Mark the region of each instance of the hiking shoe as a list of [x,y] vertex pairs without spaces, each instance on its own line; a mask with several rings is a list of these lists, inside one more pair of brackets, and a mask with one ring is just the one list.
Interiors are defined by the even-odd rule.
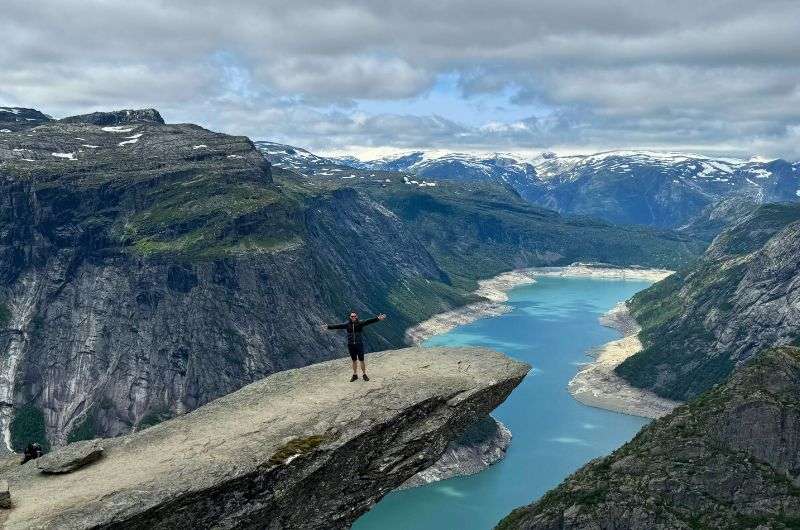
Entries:
[[357,380],[358,379],[358,375],[357,374],[353,374],[350,380],[350,382],[353,382]]
[[368,378],[367,374],[363,374],[363,380],[365,381],[369,381],[369,376]]

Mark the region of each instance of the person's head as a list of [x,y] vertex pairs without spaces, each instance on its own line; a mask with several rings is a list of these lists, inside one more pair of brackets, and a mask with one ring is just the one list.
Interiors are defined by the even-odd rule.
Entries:
[[350,321],[354,321],[358,320],[358,315],[356,311],[351,311],[349,315],[349,319]]

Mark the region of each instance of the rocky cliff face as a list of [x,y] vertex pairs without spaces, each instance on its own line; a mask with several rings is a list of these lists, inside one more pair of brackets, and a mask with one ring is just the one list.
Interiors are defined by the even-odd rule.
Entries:
[[[25,414],[41,416],[49,439],[57,445],[75,436],[116,435],[192,409],[267,374],[338,356],[336,336],[319,331],[319,324],[347,311],[346,303],[367,310],[377,291],[387,291],[402,278],[442,280],[443,274],[417,241],[409,236],[390,212],[346,189],[310,199],[303,209],[280,194],[267,164],[248,140],[209,132],[195,126],[131,122],[103,127],[83,122],[54,122],[23,135],[6,135],[0,151],[5,178],[0,236],[0,294],[4,318],[1,400]],[[390,342],[392,334],[372,340],[375,346]],[[394,248],[392,255],[382,255],[380,249]],[[31,433],[19,432],[19,444]],[[11,415],[6,405],[5,428]]]
[[692,397],[724,380],[733,369],[763,349],[775,345],[798,344],[800,320],[800,205],[765,205],[720,234],[696,265],[673,276],[636,295],[629,304],[633,315],[642,326],[643,350],[620,365],[616,371],[637,386],[650,388],[663,396],[683,400]]
[[344,529],[384,495],[439,458],[454,438],[501,403],[520,382],[530,367],[498,353],[480,348],[410,348],[368,355],[372,381],[349,383],[347,367],[333,361],[272,375],[189,413],[138,433],[103,441],[104,456],[97,462],[66,475],[43,475],[31,462],[3,475],[9,481],[13,508],[0,511],[4,528],[201,528]]
[[190,410],[271,373],[343,355],[342,337],[319,330],[321,323],[341,319],[352,307],[364,313],[386,311],[390,319],[369,329],[367,339],[372,350],[402,345],[406,328],[437,313],[474,301],[475,280],[515,267],[565,263],[581,260],[673,267],[692,258],[700,244],[673,233],[622,229],[588,219],[571,219],[529,205],[503,187],[455,186],[420,187],[384,177],[307,181],[286,170],[274,170],[247,138],[218,134],[190,124],[164,124],[155,110],[99,113],[43,123],[0,135],[0,353],[0,425],[9,445],[18,449],[33,438],[52,445],[98,436],[113,436],[145,427]]
[[685,529],[704,528],[779,529],[798,528],[800,519],[800,348],[780,348],[766,352],[738,372],[727,382],[645,428],[630,442],[607,457],[593,461],[535,503],[514,511],[498,525],[498,529]]

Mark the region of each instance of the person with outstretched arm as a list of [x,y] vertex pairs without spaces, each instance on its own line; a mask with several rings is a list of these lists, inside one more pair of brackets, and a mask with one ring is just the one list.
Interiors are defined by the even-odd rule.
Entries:
[[350,381],[352,382],[358,380],[357,367],[357,360],[360,365],[363,378],[364,381],[370,381],[366,371],[364,356],[364,349],[362,333],[363,327],[385,319],[386,315],[382,313],[375,317],[363,321],[359,320],[358,315],[356,311],[351,311],[349,315],[348,321],[340,324],[323,324],[322,328],[325,330],[332,330],[345,329],[347,333],[348,350],[352,361],[353,374]]

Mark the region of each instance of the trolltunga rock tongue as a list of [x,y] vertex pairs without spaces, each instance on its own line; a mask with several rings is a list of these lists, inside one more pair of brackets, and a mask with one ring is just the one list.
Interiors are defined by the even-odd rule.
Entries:
[[22,466],[6,475],[16,502],[14,508],[0,513],[5,528],[165,528],[186,527],[251,528],[347,528],[385,494],[437,460],[454,437],[503,402],[528,372],[530,366],[484,348],[409,348],[369,354],[370,381],[349,382],[348,363],[338,360],[277,373],[189,413],[134,434],[103,441],[104,457],[93,464],[64,475],[43,475],[31,466]]

